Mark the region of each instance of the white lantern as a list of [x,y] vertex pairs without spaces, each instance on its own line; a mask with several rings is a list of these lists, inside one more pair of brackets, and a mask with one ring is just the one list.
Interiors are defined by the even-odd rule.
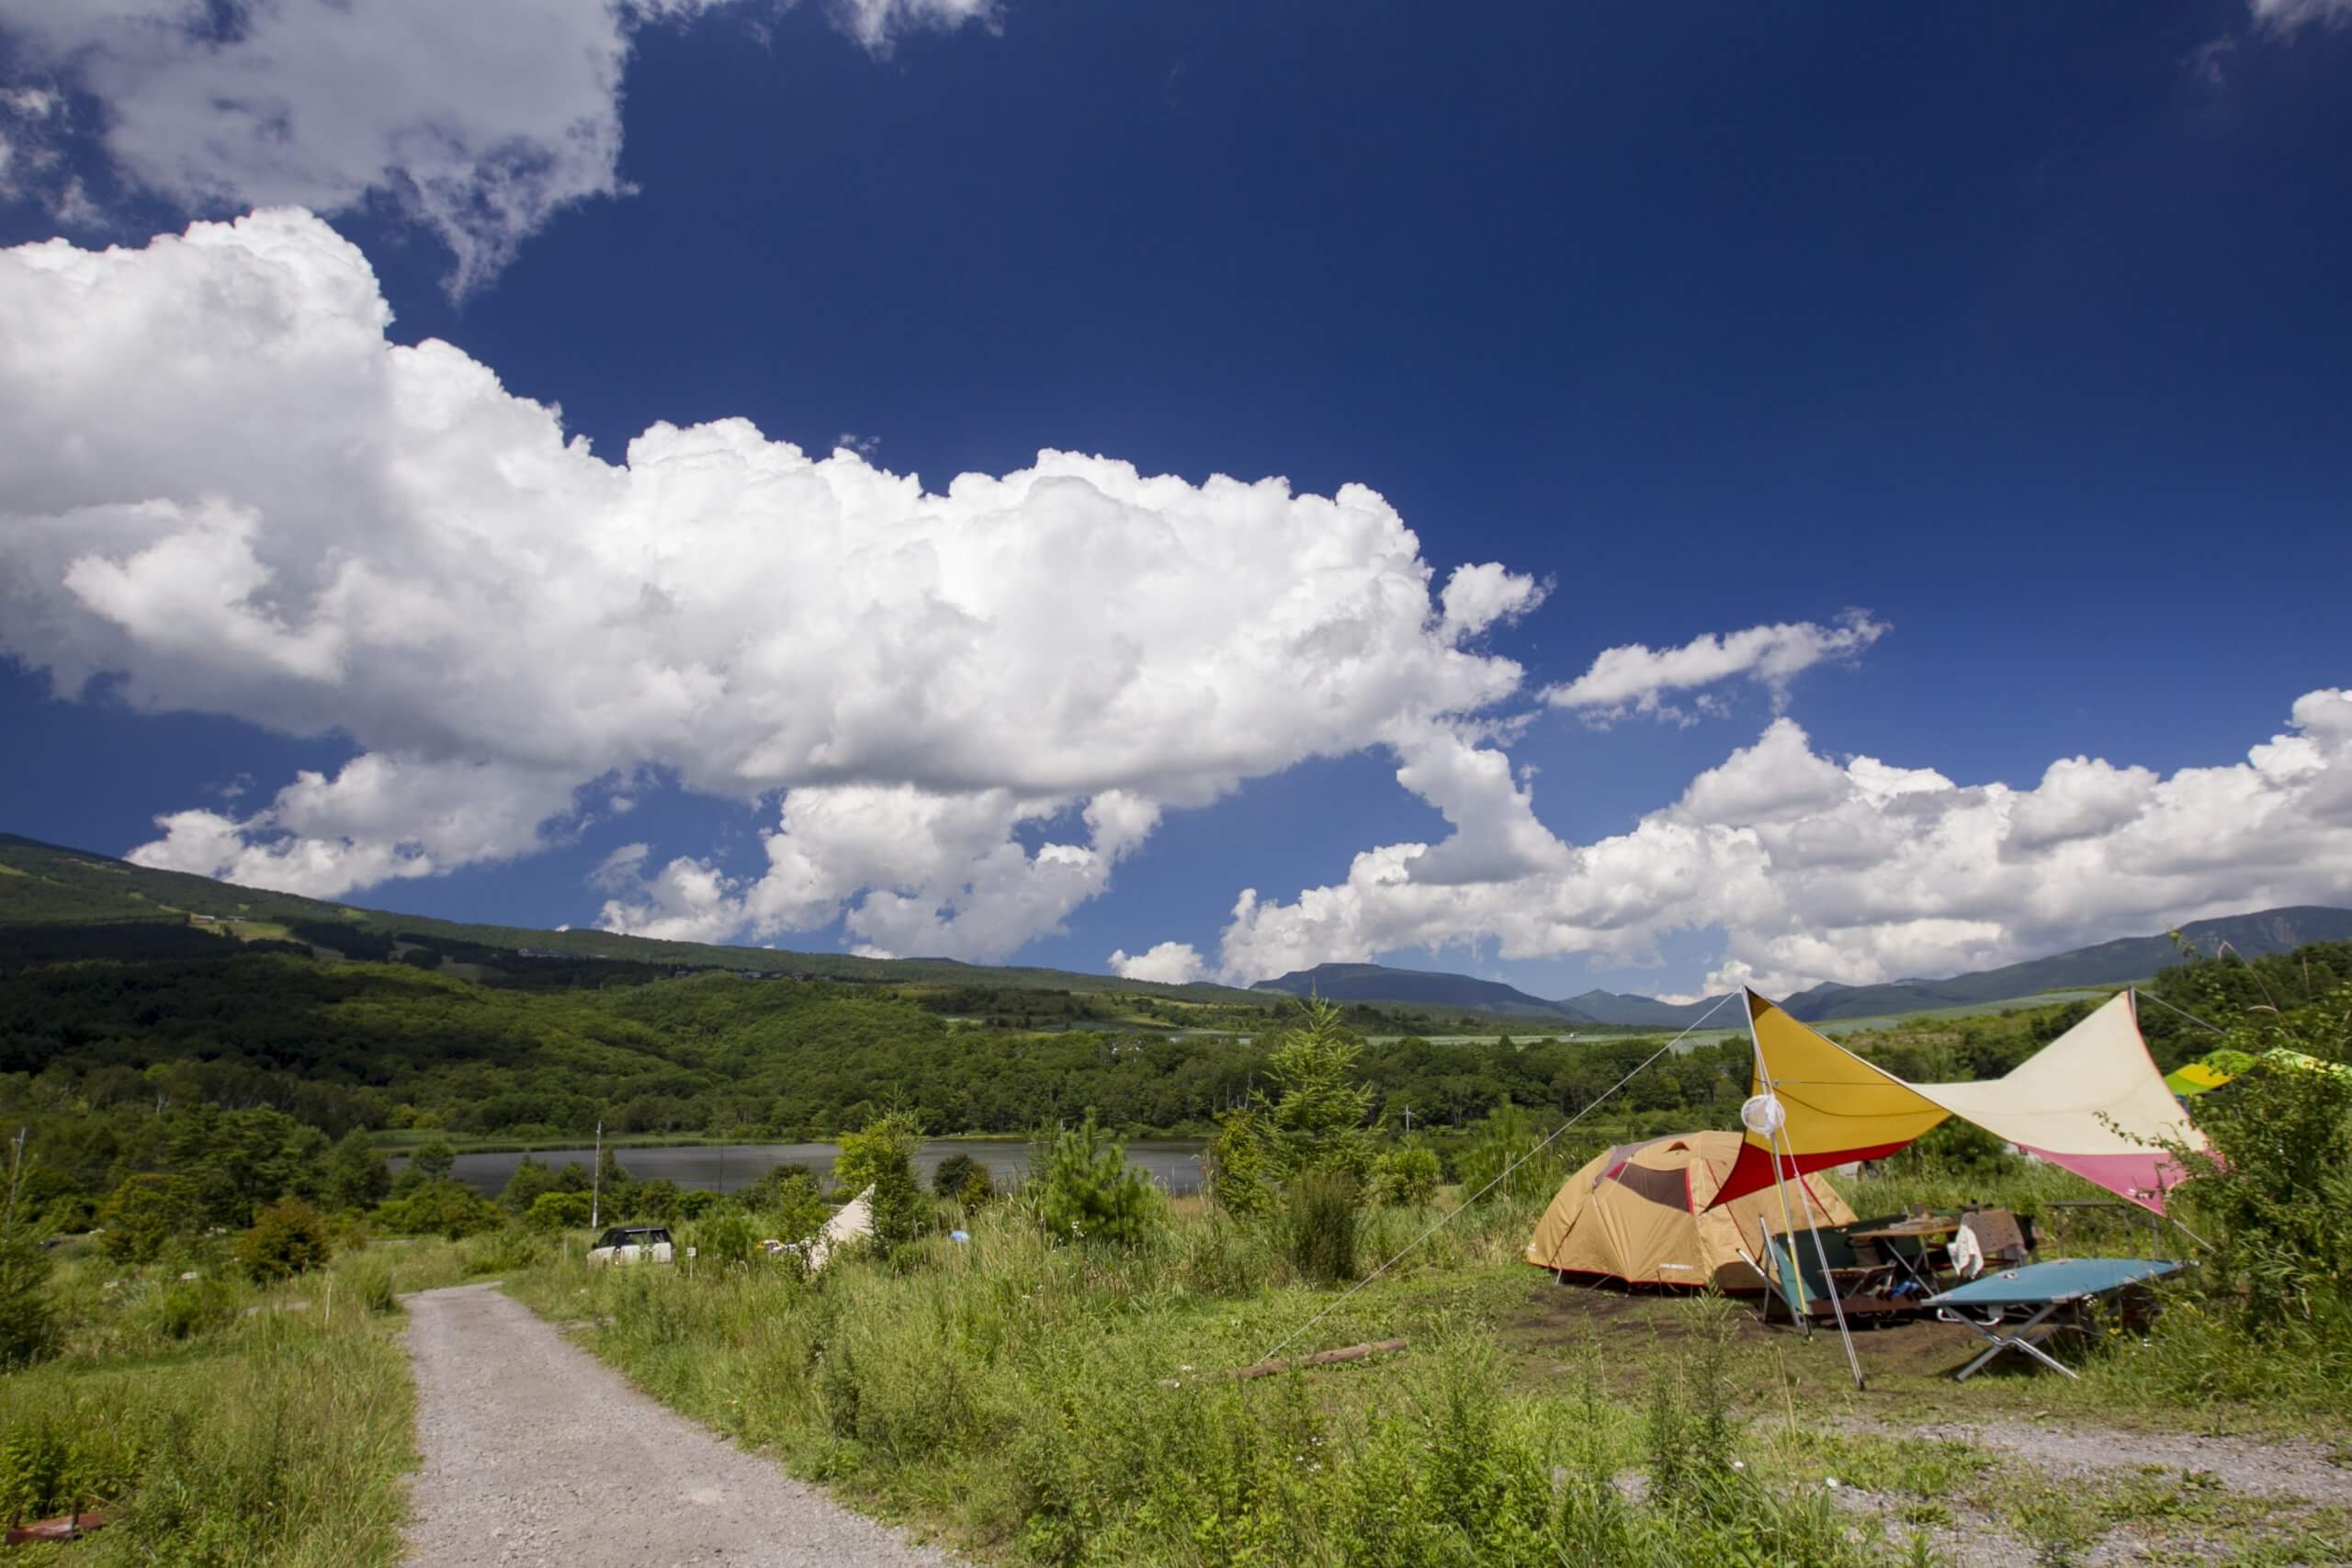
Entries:
[[1775,1096],[1768,1092],[1752,1097],[1743,1103],[1740,1111],[1740,1118],[1745,1127],[1753,1134],[1769,1138],[1778,1133],[1785,1122],[1785,1110]]

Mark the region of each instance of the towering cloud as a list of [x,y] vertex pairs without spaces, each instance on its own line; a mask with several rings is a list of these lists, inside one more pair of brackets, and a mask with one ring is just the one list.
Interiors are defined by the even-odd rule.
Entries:
[[[325,894],[529,850],[581,787],[655,769],[695,792],[780,800],[763,873],[741,884],[691,857],[613,886],[605,916],[614,926],[707,935],[808,930],[846,912],[855,939],[881,949],[1001,956],[1099,892],[1169,807],[1196,806],[1297,761],[1392,743],[1429,773],[1433,800],[1507,798],[1510,780],[1456,765],[1471,746],[1451,725],[1518,690],[1520,668],[1463,643],[1536,596],[1529,580],[1482,566],[1441,597],[1413,533],[1371,490],[1300,496],[1282,481],[1154,478],[1109,458],[1048,452],[1015,474],[960,476],[941,493],[845,450],[813,456],[737,421],[648,430],[612,463],[450,344],[398,344],[366,259],[313,216],[283,209],[100,254],[55,242],[0,254],[0,581],[5,645],[71,690],[103,671],[139,705],[221,713],[298,732],[347,729],[368,752],[333,779],[306,775],[252,815],[183,811],[141,858]],[[1523,832],[1479,840],[1479,865],[1524,859]]]

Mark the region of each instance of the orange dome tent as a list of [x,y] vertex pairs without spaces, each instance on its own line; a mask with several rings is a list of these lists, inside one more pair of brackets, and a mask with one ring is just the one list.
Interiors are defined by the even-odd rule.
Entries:
[[[1731,1171],[1743,1144],[1739,1134],[1709,1130],[1614,1147],[1572,1174],[1544,1214],[1525,1252],[1527,1262],[1556,1271],[1619,1280],[1631,1283],[1715,1288],[1734,1293],[1766,1290],[1766,1282],[1740,1256],[1758,1257],[1759,1227],[1778,1235],[1785,1228],[1778,1194],[1770,1186],[1709,1209],[1718,1188]],[[1809,1217],[1823,1226],[1849,1224],[1857,1217],[1822,1175],[1814,1172],[1787,1184],[1791,1213],[1801,1230]]]

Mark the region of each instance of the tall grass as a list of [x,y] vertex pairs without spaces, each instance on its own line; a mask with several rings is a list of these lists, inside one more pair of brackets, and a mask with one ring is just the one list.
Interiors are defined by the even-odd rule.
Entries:
[[[1789,1487],[1728,1467],[1744,1436],[1726,1414],[1722,1382],[1678,1379],[1655,1400],[1649,1426],[1603,1410],[1594,1380],[1565,1378],[1533,1397],[1513,1393],[1485,1323],[1526,1280],[1485,1264],[1517,1252],[1532,1217],[1523,1205],[1480,1206],[1400,1264],[1405,1286],[1385,1280],[1351,1295],[1303,1349],[1391,1333],[1411,1337],[1412,1353],[1398,1359],[1241,1382],[1219,1374],[1250,1363],[1340,1295],[1304,1281],[1281,1229],[1185,1213],[1134,1250],[1054,1245],[1014,1207],[983,1213],[968,1247],[932,1242],[897,1250],[887,1262],[852,1258],[811,1281],[769,1267],[590,1271],[556,1265],[509,1279],[509,1288],[550,1315],[588,1320],[591,1344],[661,1398],[814,1476],[1021,1560],[1048,1563],[1560,1563],[1883,1561],[1886,1543]],[[1437,1216],[1425,1209],[1367,1215],[1363,1257],[1385,1258]],[[1620,1480],[1655,1451],[1679,1455],[1638,1499]]]
[[69,1552],[73,1562],[366,1564],[397,1560],[406,1472],[413,1466],[413,1399],[394,1292],[456,1280],[467,1268],[465,1250],[436,1244],[356,1252],[276,1289],[252,1285],[207,1245],[136,1270],[69,1248],[51,1290],[63,1343],[57,1358],[7,1375],[0,1403],[0,1513],[14,1520],[97,1509],[113,1521]]

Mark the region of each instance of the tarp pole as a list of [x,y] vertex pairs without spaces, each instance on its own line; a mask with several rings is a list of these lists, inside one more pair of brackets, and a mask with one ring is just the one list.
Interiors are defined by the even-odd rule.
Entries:
[[[1850,1371],[1858,1389],[1864,1388],[1864,1380],[1836,1285],[1828,1265],[1809,1195],[1800,1194],[1806,1197],[1807,1222]],[[1792,1145],[1785,1137],[1784,1114],[1766,1135],[1785,1218],[1791,1259],[1793,1263],[1796,1247],[1782,1168],[1782,1150],[1787,1149],[1787,1170],[1799,1175]],[[1755,1028],[1755,1010],[1752,1004],[1747,1009],[1757,1075],[1763,1087],[1762,1091],[1777,1102],[1777,1086],[1762,1055],[1760,1041]],[[1802,1270],[1798,1270],[1798,1291],[1803,1295]]]
[[[1787,1240],[1791,1264],[1796,1263],[1793,1220],[1781,1169],[1780,1140],[1777,1132],[1766,1134],[1773,1168],[1775,1188],[1784,1217],[1783,1235]],[[1805,1337],[1810,1337],[1810,1321],[1801,1268],[1792,1268],[1783,1292],[1791,1300],[1792,1316]],[[1762,1094],[1777,1099],[1773,1083],[1762,1055],[1759,1040],[1755,1030],[1755,1013],[1752,1002],[1745,995],[1742,1001],[1747,1013],[1755,1064],[1755,1075]],[[1777,1273],[1778,1261],[1766,1236],[1766,1253],[1773,1256]]]
[[[1857,1389],[1864,1389],[1865,1382],[1849,1327],[1842,1312],[1842,1304],[1826,1257],[1826,1249],[1821,1240],[1814,1209],[1808,1196],[1806,1204],[1808,1224],[1835,1316]],[[1795,1163],[1792,1150],[1789,1158],[1792,1169]]]

